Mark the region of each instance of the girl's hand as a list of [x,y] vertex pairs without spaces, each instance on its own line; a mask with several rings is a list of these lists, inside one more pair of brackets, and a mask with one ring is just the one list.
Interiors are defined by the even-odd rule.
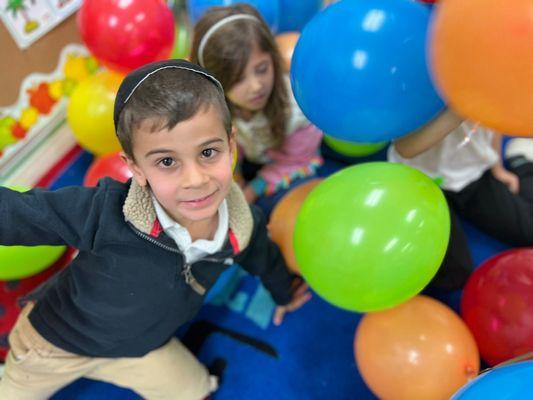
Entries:
[[275,311],[273,319],[273,323],[277,326],[281,324],[286,313],[289,312],[295,311],[301,307],[310,300],[312,295],[309,291],[309,286],[300,278],[298,278],[293,281],[293,296],[291,302],[284,306],[278,306]]
[[246,200],[248,203],[248,204],[252,204],[256,201],[258,196],[251,186],[247,185],[243,190],[244,195]]
[[511,193],[515,194],[515,195],[519,194],[520,186],[520,181],[517,175],[507,170],[501,165],[495,165],[492,169],[493,176],[498,180],[507,186]]

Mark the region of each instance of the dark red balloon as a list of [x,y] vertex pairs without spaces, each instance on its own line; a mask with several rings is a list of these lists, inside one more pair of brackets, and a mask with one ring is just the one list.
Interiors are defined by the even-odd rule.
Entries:
[[95,186],[102,177],[110,177],[121,182],[125,182],[132,177],[132,174],[124,161],[120,157],[119,153],[115,153],[98,158],[94,161],[88,169],[84,178],[84,186]]
[[78,26],[84,42],[97,59],[108,68],[124,73],[151,62],[168,58],[172,50],[175,29],[173,13],[163,0],[84,0],[78,14]]
[[506,251],[488,260],[472,274],[464,290],[461,306],[461,310],[463,318],[475,337],[482,357],[488,364],[495,365],[504,361],[533,351],[533,248],[526,248]]

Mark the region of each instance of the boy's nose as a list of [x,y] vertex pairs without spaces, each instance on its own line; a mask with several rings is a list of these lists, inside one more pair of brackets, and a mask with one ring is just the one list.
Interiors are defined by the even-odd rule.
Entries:
[[183,176],[183,187],[187,188],[191,188],[200,187],[208,181],[208,177],[202,170],[199,166],[195,165],[191,165],[186,167]]

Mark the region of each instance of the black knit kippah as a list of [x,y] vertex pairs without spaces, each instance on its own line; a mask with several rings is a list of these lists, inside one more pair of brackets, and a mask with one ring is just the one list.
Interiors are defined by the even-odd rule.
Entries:
[[161,70],[174,68],[191,71],[199,74],[210,80],[223,94],[224,92],[222,86],[219,81],[215,78],[202,67],[185,60],[177,59],[171,59],[147,64],[129,73],[122,82],[119,88],[114,105],[114,118],[115,130],[117,130],[119,118],[121,113],[131,96],[144,80],[153,74]]

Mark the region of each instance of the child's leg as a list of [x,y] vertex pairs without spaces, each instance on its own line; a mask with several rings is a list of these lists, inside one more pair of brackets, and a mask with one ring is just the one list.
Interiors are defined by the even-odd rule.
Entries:
[[0,381],[0,400],[27,400],[47,399],[54,393],[62,387],[82,376],[96,365],[97,359],[79,356],[65,351],[56,347],[44,339],[33,327],[28,319],[28,315],[33,305],[29,304],[22,311],[9,337],[10,349],[6,359],[6,367],[3,376]]
[[450,216],[451,222],[450,237],[445,257],[436,275],[430,283],[431,287],[448,290],[458,289],[463,287],[474,268],[474,264],[471,256],[466,237],[459,220],[452,208],[450,206]]
[[216,378],[210,376],[207,370],[179,340],[172,338],[168,343],[142,357],[136,358],[128,358],[110,359],[90,373],[87,377],[112,383],[121,386],[131,388],[143,397],[152,400],[202,400],[217,388]]
[[533,174],[522,174],[521,179],[522,188],[521,195],[513,195],[504,184],[496,179],[489,170],[477,181],[471,184],[455,195],[454,207],[460,215],[471,221],[475,225],[482,230],[498,239],[515,246],[528,246],[533,245],[533,196],[530,189],[533,184]]

